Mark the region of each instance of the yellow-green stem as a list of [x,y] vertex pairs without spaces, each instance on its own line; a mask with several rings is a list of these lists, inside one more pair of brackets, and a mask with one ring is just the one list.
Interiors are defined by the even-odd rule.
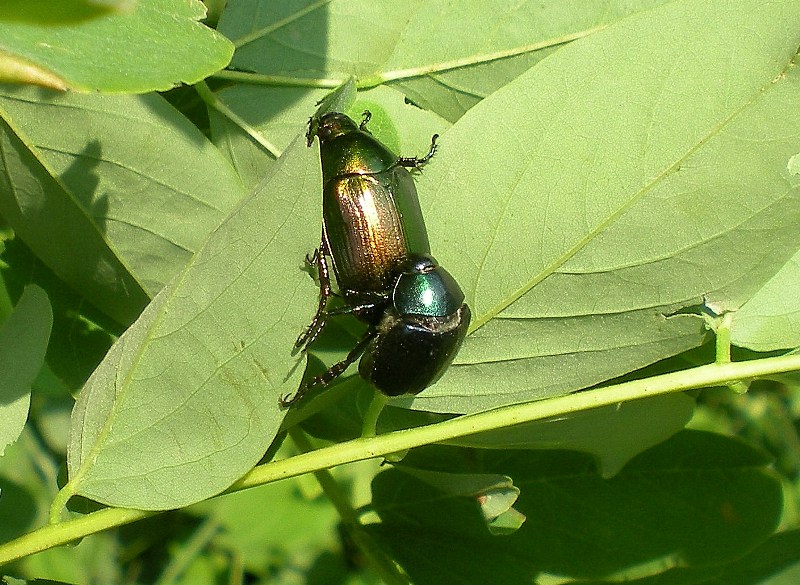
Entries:
[[[333,476],[326,468],[312,472],[326,495],[337,511],[345,528],[350,536],[368,560],[383,582],[389,585],[407,585],[408,581],[403,576],[393,562],[364,530],[357,513]],[[293,427],[288,433],[301,452],[306,453],[312,452],[313,448],[305,434],[297,427]]]
[[[800,353],[748,361],[723,364],[717,363],[546,400],[504,407],[472,415],[467,415],[423,427],[393,432],[370,438],[362,438],[330,446],[308,453],[258,466],[238,481],[227,491],[232,492],[356,461],[385,456],[390,453],[517,424],[625,402],[645,397],[726,384],[739,380],[753,379],[787,372],[800,371]],[[49,548],[68,543],[93,533],[132,522],[153,515],[156,511],[142,511],[118,508],[109,508],[81,517],[45,526],[0,546],[0,565]]]

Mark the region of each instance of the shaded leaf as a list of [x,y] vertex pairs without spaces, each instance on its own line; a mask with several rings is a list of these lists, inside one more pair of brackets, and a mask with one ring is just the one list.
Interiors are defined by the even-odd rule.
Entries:
[[0,21],[19,21],[40,24],[56,25],[93,18],[106,14],[110,12],[131,10],[138,0],[37,0],[33,2],[26,0],[4,0],[2,13],[0,13]]
[[[34,284],[46,292],[53,310],[53,325],[46,357],[46,366],[33,386],[35,390],[45,391],[49,399],[68,400],[70,411],[74,402],[71,391],[76,391],[82,386],[105,355],[115,339],[122,331],[121,327],[85,300],[83,296],[60,279],[38,259],[17,237],[5,242],[5,249],[0,255],[0,280],[12,299],[18,299],[27,285]],[[66,432],[59,441],[66,442]]]
[[594,456],[603,477],[612,477],[634,456],[663,441],[684,428],[691,418],[694,411],[694,400],[686,394],[669,394],[576,413],[556,418],[517,425],[464,437],[448,442],[452,444],[479,448],[502,449],[565,449],[585,452]]
[[[397,471],[384,471],[373,481],[373,505],[383,521],[369,528],[392,552],[415,583],[530,583],[534,575],[543,571],[564,576],[601,576],[652,561],[689,566],[709,566],[735,560],[768,538],[780,518],[782,503],[781,483],[768,469],[768,459],[740,441],[709,433],[686,431],[636,457],[613,479],[602,479],[587,457],[564,451],[484,451],[478,456],[454,457],[452,449],[426,448],[412,452],[403,464],[455,471],[460,469],[508,475],[522,492],[514,507],[528,518],[516,533],[498,538],[488,533],[474,500],[450,497]],[[480,576],[493,573],[495,577],[488,581]]]
[[314,283],[302,268],[302,258],[319,233],[318,190],[321,182],[317,149],[307,149],[300,136],[267,179],[211,236],[182,273],[157,295],[134,325],[120,338],[83,389],[74,410],[68,459],[70,480],[67,489],[107,504],[145,509],[171,509],[207,498],[229,486],[259,460],[279,428],[284,415],[277,399],[296,390],[303,370],[300,356],[291,356],[294,340],[313,314]]
[[30,286],[25,291],[11,314],[6,317],[0,325],[0,422],[0,456],[5,448],[16,440],[22,431],[28,416],[31,386],[43,364],[53,318],[49,302],[43,290],[35,286]]
[[20,236],[55,273],[122,324],[133,320],[147,301],[179,270],[217,224],[245,194],[241,182],[215,148],[196,129],[159,96],[114,96],[62,94],[6,86],[0,89],[0,146],[4,158],[0,174],[0,211]]
[[180,83],[195,83],[227,65],[233,52],[232,44],[221,35],[197,22],[205,16],[205,6],[198,0],[175,2],[168,0],[138,0],[125,3],[124,7],[95,18],[80,20],[74,19],[61,26],[41,25],[41,19],[35,16],[29,20],[0,20],[0,52],[29,63],[64,80],[72,90],[141,93],[157,90],[166,90]]
[[[625,579],[626,585],[794,585],[800,576],[800,531],[795,530],[776,534],[744,557],[726,565],[704,568],[673,568],[658,574],[637,579]],[[581,580],[574,585],[615,585],[619,580],[607,581],[589,581]]]

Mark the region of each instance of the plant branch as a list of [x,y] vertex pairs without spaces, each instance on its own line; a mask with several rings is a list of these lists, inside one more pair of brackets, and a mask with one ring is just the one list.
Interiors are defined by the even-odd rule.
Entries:
[[[800,370],[800,353],[743,362],[716,363],[546,400],[503,407],[490,411],[460,417],[422,427],[397,431],[369,438],[360,438],[256,467],[225,492],[232,492],[349,463],[378,457],[424,445],[513,425],[630,401],[646,397],[727,384],[739,380],[747,380]],[[100,531],[148,517],[159,512],[109,508],[78,518],[43,527],[0,546],[0,565],[27,555],[70,542]]]
[[[550,38],[534,43],[523,45],[500,51],[479,54],[422,66],[383,72],[360,79],[357,83],[358,89],[369,89],[391,81],[407,80],[482,64],[533,52],[568,43],[604,29],[608,25],[600,25],[558,37]],[[212,77],[256,85],[287,87],[301,87],[331,89],[338,87],[347,81],[347,77],[339,78],[303,78],[275,75],[269,75],[243,71],[223,70],[215,73]],[[257,31],[251,35],[236,42],[244,44],[260,36],[262,31]]]
[[[361,551],[370,562],[372,567],[380,577],[383,582],[390,585],[407,585],[408,581],[402,575],[389,557],[385,553],[364,530],[357,513],[333,476],[328,469],[321,469],[313,472],[324,492],[337,511],[346,530]],[[289,430],[289,435],[300,450],[304,453],[312,452],[313,448],[305,434],[297,426]]]
[[205,82],[202,81],[195,84],[194,87],[198,94],[208,107],[217,111],[237,126],[258,144],[277,159],[281,153],[279,148],[264,138],[262,134],[234,112],[212,92]]

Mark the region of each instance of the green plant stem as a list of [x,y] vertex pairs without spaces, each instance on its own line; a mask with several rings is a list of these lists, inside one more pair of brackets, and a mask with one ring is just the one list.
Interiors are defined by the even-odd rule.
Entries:
[[[364,530],[357,513],[333,476],[326,468],[312,472],[326,495],[337,511],[345,528],[350,536],[368,560],[383,582],[389,585],[407,585],[408,581],[399,571],[393,562]],[[304,453],[313,452],[313,447],[304,433],[297,426],[289,430],[289,434],[295,444]]]
[[262,134],[224,104],[210,89],[205,82],[200,81],[193,86],[201,98],[208,107],[212,108],[228,119],[268,152],[276,158],[280,156],[281,152],[279,148],[264,138]]
[[[536,402],[514,405],[472,415],[467,415],[422,427],[397,431],[370,438],[361,438],[258,466],[233,485],[227,492],[233,492],[347,463],[379,457],[402,450],[513,425],[625,402],[645,397],[727,384],[739,380],[747,380],[800,370],[800,353],[743,362],[716,363],[676,372]],[[0,565],[24,556],[73,541],[93,533],[148,517],[158,512],[108,508],[79,518],[45,526],[0,546]]]
[[[712,324],[712,328],[715,334],[715,362],[718,364],[724,364],[731,363],[731,329],[733,322],[734,312],[726,312],[721,316],[716,318]],[[749,384],[741,380],[736,380],[726,384],[729,389],[738,394],[746,393],[749,389]]]
[[377,422],[381,413],[388,402],[388,397],[379,392],[375,391],[372,399],[364,415],[362,426],[362,438],[377,436]]
[[[505,50],[469,56],[465,58],[433,63],[420,67],[387,71],[361,79],[357,83],[358,89],[367,89],[393,81],[413,79],[499,60],[530,53],[567,43],[595,33],[607,27],[609,25],[600,25],[591,28],[525,45],[510,48]],[[214,78],[256,85],[288,87],[304,87],[326,89],[337,88],[348,80],[344,78],[309,78],[305,79],[296,77],[268,75],[239,71],[224,70],[213,74]],[[253,33],[236,41],[237,48],[267,34],[262,30]]]
[[179,581],[180,578],[186,571],[191,564],[200,554],[220,529],[222,524],[218,518],[210,517],[192,534],[185,546],[170,562],[161,574],[154,585],[170,585]]
[[0,545],[0,567],[6,563],[52,548],[72,542],[95,533],[130,523],[155,515],[157,511],[145,511],[120,508],[107,508],[87,515],[53,524],[48,524],[32,532]]
[[717,364],[731,363],[731,327],[733,320],[733,312],[726,312],[719,320],[714,328],[715,336],[715,360]]

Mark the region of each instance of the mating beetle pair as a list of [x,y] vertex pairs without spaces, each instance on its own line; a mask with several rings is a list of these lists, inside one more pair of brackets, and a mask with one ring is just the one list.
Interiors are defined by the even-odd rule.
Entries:
[[[319,137],[323,180],[323,232],[320,247],[306,262],[317,265],[320,285],[319,305],[312,322],[295,344],[298,349],[314,342],[331,316],[351,313],[369,324],[367,332],[344,359],[300,388],[294,396],[281,399],[283,407],[295,403],[308,388],[318,384],[327,385],[361,357],[359,368],[360,375],[386,395],[417,394],[437,380],[451,364],[466,335],[471,315],[458,283],[430,254],[430,246],[414,182],[408,168],[418,169],[432,157],[436,149],[436,134],[432,139],[430,151],[423,157],[399,158],[365,129],[371,115],[367,111],[360,125],[342,113],[332,112],[310,119],[307,137],[309,147],[315,137]],[[327,261],[328,256],[332,259],[335,278],[345,306],[328,311],[327,304],[333,293]]]

